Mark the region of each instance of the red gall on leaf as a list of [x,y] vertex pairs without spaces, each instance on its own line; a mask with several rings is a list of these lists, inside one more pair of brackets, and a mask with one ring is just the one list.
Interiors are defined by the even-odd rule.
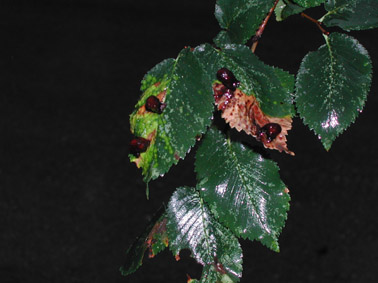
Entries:
[[239,131],[244,131],[263,143],[264,147],[271,149],[275,149],[281,152],[284,151],[290,155],[294,155],[294,152],[288,150],[286,142],[287,142],[286,136],[288,131],[291,129],[292,119],[289,117],[271,117],[264,114],[259,105],[259,103],[253,95],[248,96],[239,89],[232,91],[222,84],[216,83],[213,86],[213,91],[216,105],[218,109],[222,111],[222,117],[233,128],[235,128]]
[[[151,132],[148,135],[146,139],[142,138],[136,138],[139,139],[143,139],[149,141],[149,143],[145,149],[144,151],[138,151],[138,147],[141,147],[141,145],[137,146],[134,145],[138,143],[138,141],[131,140],[130,144],[130,153],[137,157],[137,158],[133,160],[133,161],[139,169],[140,168],[142,160],[142,156],[140,156],[140,153],[144,152],[147,150],[148,146],[153,144],[155,141],[156,133],[156,129]],[[166,104],[162,102],[165,101],[166,94],[166,90],[165,90],[161,92],[156,96],[151,96],[147,99],[145,104],[140,107],[139,108],[135,115],[138,116],[142,116],[146,114],[155,111],[151,111],[152,105],[149,106],[148,100],[152,98],[156,103],[156,99],[160,104],[160,110],[162,111],[165,108]],[[160,84],[160,82],[158,82],[153,85],[157,88]],[[160,113],[156,112],[156,113],[161,114],[161,112]]]
[[150,144],[150,140],[142,138],[143,137],[139,137],[132,139],[129,145],[129,152],[135,156],[139,157],[141,152],[142,153],[145,152]]
[[162,113],[166,105],[166,104],[160,102],[159,98],[155,96],[152,95],[148,97],[145,104],[145,109],[150,112],[160,114]]
[[229,90],[233,91],[237,90],[236,89],[240,84],[241,83],[237,80],[232,72],[226,68],[222,68],[217,71],[217,76],[218,80],[222,82],[222,84],[226,86]]

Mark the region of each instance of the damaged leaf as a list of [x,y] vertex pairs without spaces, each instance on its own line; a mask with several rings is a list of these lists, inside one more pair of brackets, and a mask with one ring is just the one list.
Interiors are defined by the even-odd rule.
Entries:
[[[184,158],[187,153],[196,141],[196,136],[205,132],[206,128],[210,123],[213,111],[211,89],[201,67],[196,58],[189,49],[184,49],[179,55],[177,59],[167,59],[155,67],[143,78],[141,90],[144,92],[130,118],[131,130],[135,137],[149,140],[149,147],[144,151],[130,154],[130,160],[136,164],[138,168],[142,168],[145,183],[166,173],[173,164],[177,164],[180,158]],[[158,99],[150,99],[154,96]]]
[[[264,146],[268,148],[286,152],[292,155],[295,154],[287,149],[286,142],[287,131],[291,129],[292,116],[295,113],[293,105],[294,77],[288,73],[280,69],[269,66],[260,61],[246,46],[238,45],[226,45],[223,49],[218,50],[208,45],[202,45],[194,49],[194,54],[198,58],[209,77],[209,80],[213,86],[215,102],[219,110],[223,111],[222,116],[230,125],[239,131],[243,130],[263,142]],[[221,84],[217,77],[217,72],[226,68],[231,72],[237,83],[237,89]],[[261,129],[268,123],[274,123],[279,124],[282,130],[275,138],[269,139]]]
[[[271,117],[264,114],[259,106],[259,103],[253,95],[248,96],[238,89],[232,92],[229,91],[223,84],[215,83],[213,87],[215,102],[218,109],[222,111],[222,116],[229,125],[239,131],[243,131],[250,135],[254,136],[257,140],[261,141],[266,148],[279,150],[280,152],[284,151],[290,155],[294,155],[294,152],[288,150],[286,142],[287,141],[286,137],[288,130],[290,130],[292,126],[292,120],[290,116],[282,117],[283,118]],[[268,128],[272,123],[278,129],[272,133]]]
[[179,258],[180,249],[189,249],[193,258],[199,263],[204,266],[201,282],[217,282],[218,278],[228,278],[232,280],[227,282],[238,282],[242,274],[242,251],[237,239],[230,231],[215,220],[209,209],[195,189],[188,187],[181,187],[176,190],[169,202],[167,212],[168,221],[167,226],[170,243],[170,248],[175,256]]
[[274,117],[283,117],[288,116],[292,117],[295,113],[293,103],[294,81],[294,76],[280,69],[265,64],[255,55],[251,51],[247,46],[241,45],[227,45],[220,49],[216,49],[208,44],[197,46],[193,52],[197,58],[205,71],[211,86],[217,79],[216,75],[219,69],[226,68],[232,72],[240,83],[239,89],[248,95],[254,95],[258,101],[263,112],[267,115]]
[[279,251],[278,237],[285,223],[290,199],[287,188],[280,178],[278,166],[272,161],[264,158],[249,148],[225,138],[217,129],[211,128],[205,136],[196,154],[195,170],[197,174],[198,185],[197,186],[201,196],[209,206],[216,219],[231,230],[235,235],[258,241],[275,251]]
[[168,245],[167,226],[166,228],[167,220],[166,215],[164,214],[158,218],[153,220],[150,225],[146,230],[132,245],[126,252],[126,261],[124,265],[120,268],[121,274],[125,276],[130,274],[136,271],[142,264],[145,252],[148,248],[148,254],[149,258],[152,258],[167,247]]

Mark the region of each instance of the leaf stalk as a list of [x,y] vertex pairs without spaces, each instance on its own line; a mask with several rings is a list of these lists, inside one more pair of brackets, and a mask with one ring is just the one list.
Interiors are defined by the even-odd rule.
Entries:
[[321,26],[322,24],[321,22],[317,20],[302,12],[301,15],[303,17],[309,20],[317,25],[317,26],[321,31],[324,35],[328,36],[330,33],[327,31]]

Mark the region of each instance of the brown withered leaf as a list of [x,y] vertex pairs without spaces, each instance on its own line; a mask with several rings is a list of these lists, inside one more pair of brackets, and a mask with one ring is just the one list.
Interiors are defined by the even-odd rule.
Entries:
[[[281,152],[284,151],[289,154],[294,156],[294,152],[290,151],[287,147],[286,141],[287,143],[286,135],[291,128],[292,121],[291,117],[272,117],[263,113],[256,98],[252,95],[248,96],[239,89],[232,91],[228,89],[222,84],[214,83],[213,90],[215,101],[218,110],[222,111],[222,116],[229,125],[239,131],[244,131],[263,143],[264,147],[271,149],[275,149]],[[281,131],[275,138],[271,139],[261,130],[265,125],[270,123],[280,124],[281,128]]]
[[166,232],[166,228],[167,218],[163,218],[163,219],[155,224],[147,237],[145,242],[149,251],[149,258],[153,258],[156,254],[154,252],[154,245],[156,245],[159,241],[165,245],[166,246],[168,246],[168,237]]

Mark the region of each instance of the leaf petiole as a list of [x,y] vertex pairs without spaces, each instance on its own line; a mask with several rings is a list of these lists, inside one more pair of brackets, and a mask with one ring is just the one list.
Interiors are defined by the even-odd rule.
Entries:
[[319,21],[302,12],[301,15],[303,17],[309,20],[317,25],[317,26],[321,31],[324,35],[328,36],[330,33],[324,29],[321,25],[322,23]]

